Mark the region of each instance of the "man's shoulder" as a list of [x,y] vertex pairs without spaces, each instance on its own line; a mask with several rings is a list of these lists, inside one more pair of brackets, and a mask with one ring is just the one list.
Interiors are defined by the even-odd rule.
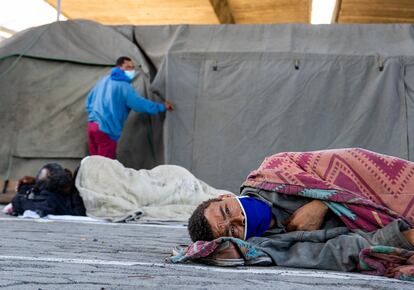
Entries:
[[110,75],[108,75],[101,77],[98,81],[97,83],[100,84],[98,83],[108,82],[106,81],[110,80]]
[[93,90],[95,90],[103,87],[106,86],[106,85],[110,79],[110,77],[109,76],[105,76],[103,77],[102,77],[97,81],[95,85],[92,89]]
[[111,84],[113,88],[120,88],[129,90],[133,90],[133,87],[131,83],[124,81],[118,80],[114,80],[110,78],[109,78],[107,82]]

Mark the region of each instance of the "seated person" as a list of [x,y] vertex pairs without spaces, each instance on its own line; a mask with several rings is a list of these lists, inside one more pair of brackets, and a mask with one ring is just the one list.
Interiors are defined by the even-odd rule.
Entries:
[[[228,194],[206,201],[199,205],[190,218],[188,228],[192,241],[209,241],[222,237],[233,237],[247,241],[270,256],[275,264],[283,266],[351,271],[356,269],[359,252],[370,245],[383,245],[414,250],[414,235],[411,206],[398,213],[389,208],[398,209],[398,205],[392,204],[388,208],[386,196],[376,203],[363,194],[362,186],[377,187],[378,192],[384,195],[398,187],[400,200],[412,197],[411,181],[394,179],[388,183],[373,181],[367,177],[378,175],[361,156],[367,156],[371,162],[386,161],[400,171],[398,176],[408,176],[404,171],[411,172],[414,168],[414,163],[361,149],[341,149],[314,152],[290,153],[280,153],[265,159],[259,169],[252,172],[244,183],[240,196]],[[340,166],[335,168],[336,178],[328,179],[332,172],[332,160],[346,160],[347,167],[343,167],[348,176],[338,174]],[[237,258],[241,255],[233,246],[233,251],[226,251],[226,258]],[[350,181],[352,176],[358,176],[359,184],[360,188]],[[395,197],[391,202],[398,201]],[[379,170],[385,171],[383,166]],[[401,186],[409,183],[407,187]]]

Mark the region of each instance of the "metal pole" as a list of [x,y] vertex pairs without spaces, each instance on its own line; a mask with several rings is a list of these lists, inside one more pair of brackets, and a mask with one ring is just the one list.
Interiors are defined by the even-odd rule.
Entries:
[[61,0],[57,0],[57,21],[61,20],[60,19],[61,9]]

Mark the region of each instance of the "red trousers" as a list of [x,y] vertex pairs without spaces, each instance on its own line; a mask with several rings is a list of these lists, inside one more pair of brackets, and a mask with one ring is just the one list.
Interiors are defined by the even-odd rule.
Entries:
[[88,122],[88,147],[90,155],[98,155],[114,159],[116,158],[116,154],[117,142],[112,139],[104,132],[100,131],[98,123],[92,122]]

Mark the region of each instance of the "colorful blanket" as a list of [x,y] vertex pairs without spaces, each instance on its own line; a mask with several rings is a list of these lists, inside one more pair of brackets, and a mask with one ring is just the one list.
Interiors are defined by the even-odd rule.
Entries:
[[388,156],[357,148],[338,149],[308,152],[287,152],[274,155],[266,158],[258,169],[249,174],[242,187],[253,187],[277,192],[283,194],[302,196],[325,201],[329,208],[340,217],[349,229],[361,229],[369,232],[383,227],[393,220],[400,218],[413,226],[414,222],[414,163],[396,157]]
[[[215,259],[215,261],[222,262],[222,264],[218,263],[214,265],[223,266],[256,265],[258,264],[263,265],[268,265],[273,264],[272,260],[262,251],[256,248],[246,241],[231,237],[221,237],[211,241],[199,241],[192,243],[187,247],[182,248],[174,253],[176,254],[169,258],[172,263],[182,263],[192,261],[204,262],[208,263]],[[233,244],[241,255],[240,259],[230,259],[233,260],[240,260],[233,264],[225,263],[226,259],[219,259],[215,258],[223,251],[226,251]]]
[[384,276],[414,282],[414,251],[410,251],[403,249],[385,246],[374,246],[372,247],[363,249],[359,255],[359,263],[358,268],[362,273],[366,274]]

